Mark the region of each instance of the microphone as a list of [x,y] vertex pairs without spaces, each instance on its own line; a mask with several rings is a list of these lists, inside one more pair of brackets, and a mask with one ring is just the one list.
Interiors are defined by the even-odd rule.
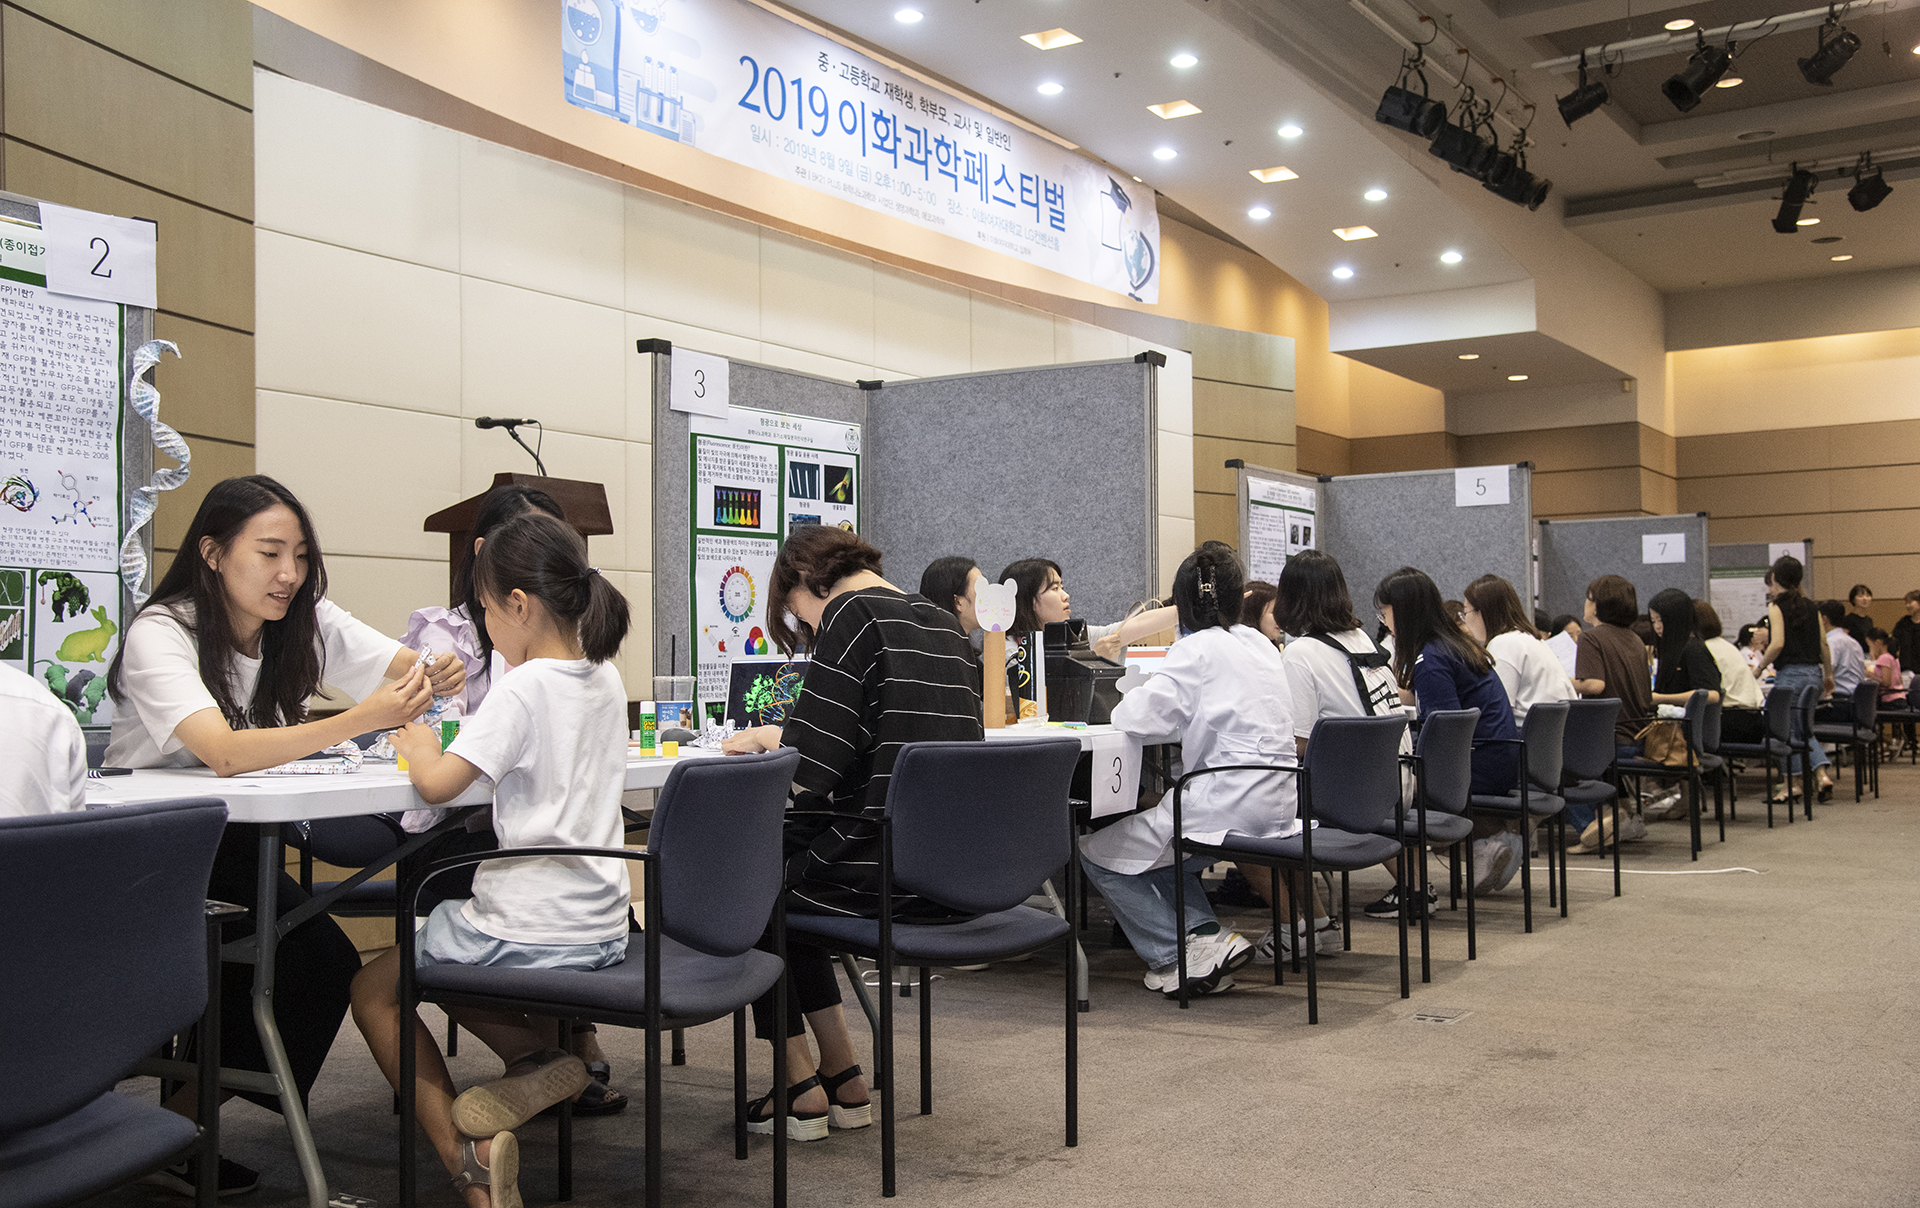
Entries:
[[509,418],[495,418],[483,416],[477,418],[474,422],[476,428],[484,430],[499,427],[511,429],[522,424],[538,424],[538,420]]
[[475,428],[481,429],[504,428],[510,437],[533,457],[538,471],[543,477],[547,472],[537,448],[528,446],[518,434],[517,428],[522,425],[530,425],[540,429],[542,445],[544,438],[544,427],[537,419],[525,418],[498,418],[484,416],[474,419]]

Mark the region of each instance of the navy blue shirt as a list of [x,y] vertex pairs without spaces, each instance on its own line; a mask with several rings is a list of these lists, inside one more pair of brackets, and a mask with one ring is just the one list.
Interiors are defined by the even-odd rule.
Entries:
[[1429,643],[1414,664],[1412,677],[1419,715],[1424,718],[1429,712],[1480,708],[1472,757],[1471,793],[1485,795],[1502,795],[1517,791],[1520,747],[1488,740],[1519,738],[1506,691],[1494,671],[1476,672],[1439,641]]

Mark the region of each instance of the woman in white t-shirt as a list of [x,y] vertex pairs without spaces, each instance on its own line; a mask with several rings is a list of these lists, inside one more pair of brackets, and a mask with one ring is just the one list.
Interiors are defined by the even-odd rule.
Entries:
[[1532,624],[1511,583],[1491,573],[1474,581],[1465,591],[1464,627],[1492,655],[1495,672],[1506,692],[1516,725],[1522,725],[1531,705],[1574,700],[1577,694],[1560,660]]
[[44,685],[11,666],[0,665],[0,733],[7,735],[7,758],[0,762],[0,817],[85,810],[86,744],[72,711]]
[[[477,554],[473,572],[494,645],[516,670],[491,688],[485,709],[467,722],[444,753],[433,729],[411,724],[391,737],[417,791],[430,804],[453,800],[484,775],[495,787],[493,823],[501,848],[554,846],[623,847],[622,797],[626,749],[626,694],[618,672],[607,661],[617,653],[630,625],[626,598],[588,561],[585,541],[563,520],[529,511],[499,526]],[[398,1088],[401,1027],[418,1032],[418,1120],[471,1208],[519,1208],[517,1128],[540,1111],[585,1089],[592,1078],[578,1056],[551,1047],[555,1021],[454,1008],[450,1014],[508,1061],[508,1075],[455,1096],[451,1076],[424,1025],[399,1002],[399,950],[391,949],[367,965],[353,981],[353,1016],[383,1072]],[[486,864],[474,877],[472,899],[437,904],[417,936],[416,965],[456,963],[588,971],[621,962],[626,954],[630,887],[624,861],[569,857]]]

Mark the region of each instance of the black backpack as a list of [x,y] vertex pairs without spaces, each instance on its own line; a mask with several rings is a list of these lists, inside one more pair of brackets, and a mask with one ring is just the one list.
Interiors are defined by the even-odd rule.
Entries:
[[1397,689],[1371,689],[1362,672],[1390,666],[1392,656],[1369,637],[1371,649],[1363,653],[1354,653],[1326,633],[1315,633],[1308,636],[1326,644],[1344,656],[1349,664],[1358,697],[1369,716],[1377,716],[1396,711],[1400,703]]

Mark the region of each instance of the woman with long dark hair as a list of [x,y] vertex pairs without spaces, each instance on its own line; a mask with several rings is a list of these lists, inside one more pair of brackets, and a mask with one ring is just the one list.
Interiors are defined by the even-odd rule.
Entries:
[[984,575],[972,559],[961,556],[947,556],[935,560],[923,572],[919,587],[919,594],[937,606],[953,614],[960,623],[962,630],[970,635],[980,628],[975,611],[977,585],[984,580]]
[[[1766,577],[1769,600],[1766,628],[1772,637],[1754,669],[1756,677],[1762,676],[1770,666],[1776,671],[1772,691],[1792,690],[1805,686],[1818,687],[1823,696],[1831,693],[1834,685],[1830,646],[1822,639],[1816,605],[1800,591],[1805,569],[1799,559],[1785,554],[1774,562]],[[1834,781],[1830,771],[1830,760],[1819,741],[1810,741],[1810,756],[1818,781],[1818,792],[1822,801],[1830,796]],[[1794,776],[1807,756],[1794,755],[1781,761],[1786,783],[1782,800],[1796,800],[1797,789]],[[1800,711],[1793,711],[1792,738],[1806,740]]]
[[[108,677],[115,708],[106,763],[129,767],[208,767],[224,777],[282,764],[364,732],[401,726],[424,712],[435,694],[458,695],[466,683],[463,663],[448,654],[427,667],[399,642],[381,635],[326,599],[324,560],[307,511],[290,491],[272,478],[256,475],[217,482],[202,501],[166,574],[126,629]],[[274,1012],[299,1093],[305,1100],[346,1012],[349,984],[361,965],[356,949],[332,919],[322,914],[286,933],[276,951]],[[223,979],[223,1065],[258,1071],[269,1068],[251,1016],[251,968],[229,963]],[[213,866],[208,897],[256,908],[258,844],[254,826],[229,826]],[[324,682],[358,699],[359,704],[331,718],[307,721],[307,701]],[[258,1176],[223,1158],[220,1184],[226,1195],[253,1185]],[[288,913],[308,901],[295,882],[281,874],[278,909]],[[194,1094],[189,1086],[169,1105],[188,1115]],[[276,1096],[241,1092],[269,1110],[280,1110]]]

